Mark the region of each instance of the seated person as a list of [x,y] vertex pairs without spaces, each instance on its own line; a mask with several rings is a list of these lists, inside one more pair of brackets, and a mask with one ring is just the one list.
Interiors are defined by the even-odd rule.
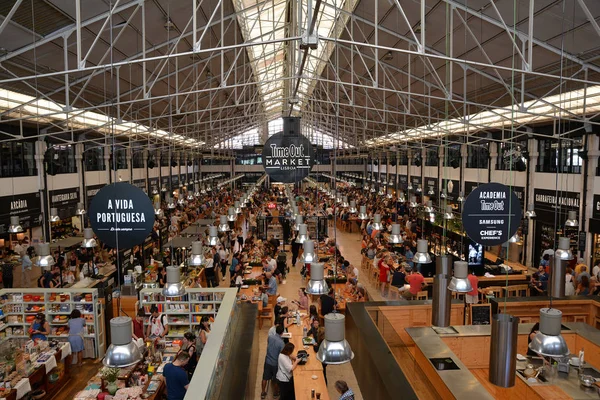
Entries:
[[399,288],[404,286],[406,282],[406,272],[405,268],[407,264],[403,263],[400,266],[394,270],[392,277],[391,286],[397,287]]

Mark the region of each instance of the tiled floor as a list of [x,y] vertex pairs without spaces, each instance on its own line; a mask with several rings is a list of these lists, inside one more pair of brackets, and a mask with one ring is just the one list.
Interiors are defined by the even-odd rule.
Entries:
[[[334,388],[334,383],[338,380],[345,380],[355,393],[356,400],[364,398],[360,391],[351,363],[340,365],[331,365],[327,367],[328,389],[331,400],[338,399],[339,395]],[[337,234],[337,242],[343,256],[353,264],[360,268],[361,259],[360,250],[360,235],[356,233],[352,234],[341,232],[334,232],[330,228],[330,238]],[[304,287],[304,282],[299,272],[301,265],[299,262],[296,267],[292,266],[285,285],[279,285],[279,291],[282,296],[288,299],[297,299],[297,288]],[[260,399],[262,369],[266,352],[267,334],[269,328],[266,323],[260,331],[258,365],[256,369],[259,376],[257,380],[254,399]],[[363,283],[367,289],[370,298],[375,301],[380,301],[384,300],[376,288],[364,279]],[[269,393],[267,399],[272,399],[272,393]],[[288,257],[288,263],[291,258],[291,253]]]

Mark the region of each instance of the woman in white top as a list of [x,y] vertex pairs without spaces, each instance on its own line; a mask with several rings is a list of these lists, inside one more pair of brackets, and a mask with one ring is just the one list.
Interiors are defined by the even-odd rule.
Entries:
[[278,358],[278,370],[276,376],[280,386],[280,400],[287,400],[294,399],[295,397],[293,378],[293,371],[299,363],[299,359],[292,355],[295,347],[293,343],[286,343]]
[[567,268],[566,270],[565,279],[565,296],[571,296],[575,295],[575,284],[574,279],[572,273],[573,272],[571,268]]

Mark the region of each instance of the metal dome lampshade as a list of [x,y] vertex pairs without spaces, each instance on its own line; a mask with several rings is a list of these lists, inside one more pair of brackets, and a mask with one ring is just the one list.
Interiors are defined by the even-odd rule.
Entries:
[[555,252],[555,258],[568,261],[573,259],[573,255],[570,249],[570,239],[566,237],[560,237],[559,239],[559,243],[558,248]]
[[166,198],[167,208],[172,210],[176,208],[176,204],[174,202],[172,197],[170,193],[169,192],[166,196]]
[[465,201],[464,193],[461,191],[460,191],[458,196],[457,201],[462,203],[463,202]]
[[383,230],[383,226],[381,222],[381,215],[379,214],[375,214],[374,216],[374,220],[372,226],[373,229],[375,230],[379,230],[379,231]]
[[417,251],[414,255],[412,260],[414,263],[427,264],[432,262],[430,255],[428,252],[428,241],[424,239],[419,239],[417,242]]
[[539,330],[529,345],[529,349],[542,356],[551,357],[555,358],[569,356],[570,352],[566,343],[561,334],[561,324],[562,312],[559,310],[551,308],[542,308],[540,311],[540,321]]
[[324,263],[312,263],[310,270],[310,279],[306,287],[306,293],[309,294],[316,295],[327,294],[329,290],[328,285],[324,278]]
[[433,203],[430,199],[424,206],[424,212],[428,213],[432,213],[434,212]]
[[370,191],[371,193],[375,193],[376,191],[375,185],[372,185]]
[[80,216],[85,214],[86,212],[85,208],[83,203],[77,203],[76,215],[78,215]]
[[509,239],[509,243],[519,243],[521,240],[521,238],[518,232],[514,232],[516,233],[510,238]]
[[111,339],[112,342],[106,352],[103,360],[103,364],[108,367],[127,367],[135,364],[142,360],[142,355],[137,345],[132,340],[132,335],[133,331],[131,317],[122,316],[110,319]]
[[293,230],[298,231],[301,224],[303,224],[303,216],[301,215],[296,215],[295,219],[295,223],[293,226]]
[[181,195],[178,199],[177,203],[178,205],[182,205],[182,206],[186,204],[186,203],[185,199],[183,195]]
[[360,211],[358,215],[358,219],[363,220],[367,220],[368,218],[368,216],[366,212],[366,206],[360,206]]
[[204,186],[202,186],[200,192],[202,194],[206,194],[206,190]]
[[417,201],[416,196],[411,196],[409,204],[409,207],[414,208],[416,208],[418,205]]
[[218,236],[217,227],[215,226],[209,226],[209,235],[208,242],[210,246],[215,246],[219,244],[219,240]]
[[454,274],[448,287],[451,292],[465,293],[469,292],[473,290],[472,286],[468,278],[468,263],[464,261],[455,261],[454,264]]
[[236,214],[241,214],[241,212],[240,201],[235,201],[234,204],[234,210]]
[[167,281],[161,293],[166,297],[177,297],[185,295],[185,287],[181,281],[180,276],[180,268],[177,266],[169,266],[166,268],[167,276],[166,275]]
[[311,240],[306,240],[303,244],[303,253],[301,257],[301,261],[304,263],[313,263],[315,260],[314,246],[314,242]]
[[188,265],[193,266],[200,266],[204,264],[205,260],[203,247],[201,241],[193,241],[191,247],[191,255],[188,262]]
[[421,193],[422,192],[422,188],[419,184],[416,189],[417,194],[418,193]]
[[316,359],[325,364],[343,364],[349,362],[355,357],[349,344],[345,339],[345,317],[343,314],[335,313],[330,313],[324,316],[325,326],[325,338],[321,344],[317,353]]
[[429,196],[433,196],[435,195],[435,191],[434,191],[433,187],[430,187],[427,193]]
[[453,213],[452,206],[448,205],[447,207],[446,205],[446,211],[444,215],[444,217],[446,220],[450,220],[454,219],[454,215]]
[[227,220],[230,222],[235,222],[237,218],[237,215],[234,207],[229,207],[227,216]]
[[97,242],[95,238],[94,237],[94,233],[92,228],[85,228],[84,231],[84,238],[81,244],[82,249],[83,248],[94,248],[97,246]]
[[348,201],[348,197],[347,196],[343,196],[342,199],[341,206],[344,207],[348,207],[349,205]]
[[535,211],[535,207],[533,203],[531,203],[527,206],[527,210],[525,213],[525,217],[529,218],[533,218],[537,217],[537,215]]
[[400,202],[405,202],[406,200],[404,191],[400,191],[399,193],[398,200]]
[[399,244],[403,243],[403,240],[401,234],[401,228],[399,224],[392,224],[392,231],[388,241],[392,244]]
[[578,227],[579,225],[577,217],[577,212],[575,211],[568,211],[568,217],[565,223],[565,226],[568,227]]
[[50,222],[56,222],[60,221],[60,217],[59,217],[57,208],[51,208],[50,213]]
[[19,233],[23,232],[23,228],[20,223],[19,216],[11,216],[10,219],[10,224],[8,230],[9,233]]
[[201,196],[201,194],[197,189],[194,193],[194,196],[197,198]]
[[167,188],[163,186],[160,190],[162,191],[160,192],[164,192],[163,193],[167,191]]
[[378,191],[378,195],[380,196],[384,196],[385,195],[385,191],[384,191],[383,187],[380,187]]
[[189,201],[193,201],[194,199],[194,194],[192,190],[188,190],[187,195],[187,200]]
[[441,192],[440,197],[441,199],[445,199],[447,198],[446,189],[443,189]]
[[37,250],[38,255],[32,260],[35,265],[47,270],[51,268],[55,263],[53,258],[50,254],[50,243],[39,243]]
[[221,232],[226,232],[230,231],[229,222],[228,224],[227,216],[223,215],[220,216],[220,221],[218,227],[218,231]]
[[408,183],[407,188],[407,190],[411,191],[412,189],[413,191],[413,187],[412,183]]
[[160,201],[155,201],[154,204],[154,212],[156,216],[159,216],[162,212],[161,204]]
[[296,243],[301,244],[302,244],[307,240],[309,239],[307,231],[307,225],[305,224],[300,224],[299,227],[298,234],[296,238]]
[[349,211],[352,215],[353,214],[357,213],[356,202],[357,201],[351,200],[349,204]]

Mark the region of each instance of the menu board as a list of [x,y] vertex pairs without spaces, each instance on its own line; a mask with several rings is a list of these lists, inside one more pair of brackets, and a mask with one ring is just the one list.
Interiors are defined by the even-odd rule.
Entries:
[[491,309],[490,304],[471,304],[471,325],[490,325],[491,321]]

